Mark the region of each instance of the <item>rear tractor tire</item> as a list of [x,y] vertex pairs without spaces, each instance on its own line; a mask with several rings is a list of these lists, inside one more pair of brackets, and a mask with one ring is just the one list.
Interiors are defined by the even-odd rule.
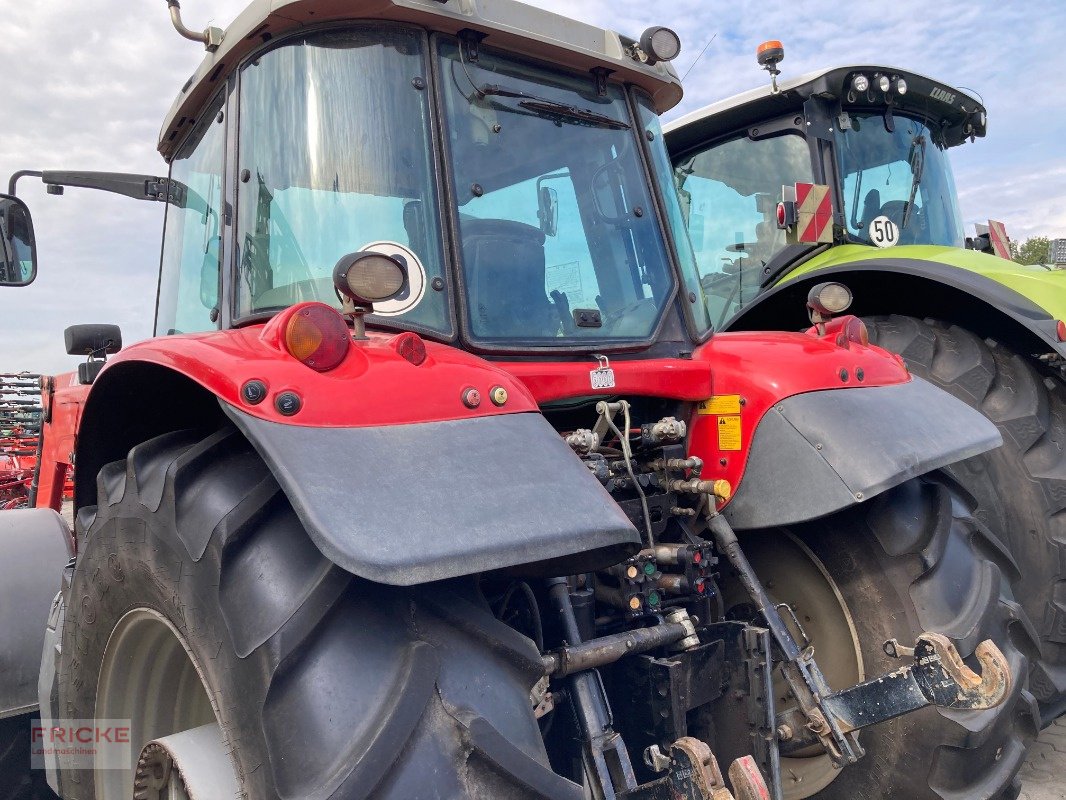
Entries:
[[[891,797],[912,800],[1009,800],[1017,795],[1016,775],[1037,732],[1039,716],[1035,700],[1026,688],[1027,651],[1033,649],[1031,628],[1003,576],[1011,561],[984,527],[971,516],[967,504],[949,481],[935,474],[907,482],[859,506],[802,526],[741,534],[742,546],[774,602],[789,604],[814,647],[815,657],[835,691],[902,667],[907,662],[887,656],[882,645],[892,638],[910,647],[922,631],[947,634],[971,668],[979,668],[973,654],[980,641],[991,638],[1005,654],[1015,681],[1003,703],[984,712],[959,712],[929,707],[860,731],[860,741],[867,755],[854,765],[836,771],[819,747],[781,759],[785,800],[878,800]],[[778,711],[796,703],[778,674],[775,684]],[[724,597],[734,616],[743,613],[743,597],[729,584]]]
[[866,319],[871,342],[903,356],[911,372],[935,384],[984,414],[999,427],[1004,446],[952,466],[946,471],[969,493],[977,504],[975,513],[1006,545],[1018,568],[1009,570],[1015,595],[1039,633],[1039,655],[1031,659],[1030,687],[1040,704],[1045,725],[1066,710],[1066,387],[1059,379],[1037,373],[1030,358],[959,327],[940,322],[895,315]]
[[[98,506],[79,514],[79,553],[69,594],[59,670],[59,701],[65,718],[130,719],[133,766],[147,743],[163,739],[145,752],[146,773],[178,752],[187,787],[233,782],[234,796],[257,798],[379,798],[385,800],[474,797],[571,798],[577,788],[550,771],[530,700],[530,690],[543,671],[535,645],[495,619],[467,581],[404,589],[375,584],[342,571],[318,552],[265,464],[239,432],[225,429],[204,438],[185,432],[168,434],[135,447],[126,460],[103,467],[98,478]],[[63,770],[60,783],[68,800],[133,797],[134,771],[124,771]],[[216,747],[207,758],[186,746],[190,739]]]

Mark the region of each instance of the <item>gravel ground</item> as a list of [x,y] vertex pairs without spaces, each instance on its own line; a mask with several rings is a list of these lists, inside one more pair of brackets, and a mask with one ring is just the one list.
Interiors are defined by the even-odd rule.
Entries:
[[[1020,773],[1023,780],[1023,789],[1018,800],[1066,800],[1066,717],[1057,720],[1043,732],[1029,754],[1029,758]],[[72,508],[70,503],[64,503],[63,514],[72,525]]]
[[1042,732],[1037,742],[1030,752],[1028,760],[1020,772],[1023,782],[1023,789],[1018,800],[1066,800],[1066,717],[1057,720]]

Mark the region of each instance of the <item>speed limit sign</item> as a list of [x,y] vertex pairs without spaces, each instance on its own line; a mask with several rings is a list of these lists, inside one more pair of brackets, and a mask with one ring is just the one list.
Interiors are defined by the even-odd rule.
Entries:
[[876,246],[882,248],[890,247],[896,245],[899,240],[899,230],[896,224],[886,216],[882,215],[875,218],[870,224],[869,234],[871,242]]

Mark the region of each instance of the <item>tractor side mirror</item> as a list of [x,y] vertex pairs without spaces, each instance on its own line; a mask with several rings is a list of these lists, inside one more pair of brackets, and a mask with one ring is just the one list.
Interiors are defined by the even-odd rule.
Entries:
[[63,333],[67,354],[87,356],[87,360],[78,366],[79,384],[88,385],[93,383],[105,364],[107,355],[118,353],[122,346],[122,338],[119,326],[110,324],[82,324],[70,326]]
[[16,197],[8,195],[0,195],[0,286],[8,286],[17,287],[29,285],[35,279],[37,271],[36,249],[31,214],[24,202]]
[[559,213],[558,192],[554,188],[541,186],[538,191],[538,218],[541,230],[546,236],[553,237],[557,235]]

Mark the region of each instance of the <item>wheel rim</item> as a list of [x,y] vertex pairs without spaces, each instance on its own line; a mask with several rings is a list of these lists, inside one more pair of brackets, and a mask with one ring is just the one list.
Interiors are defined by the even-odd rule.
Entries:
[[[152,740],[219,721],[203,679],[192,658],[188,647],[174,626],[155,610],[142,608],[129,611],[116,625],[105,648],[97,690],[95,719],[129,720],[134,763],[143,747]],[[134,770],[95,770],[96,797],[132,797],[134,785]]]
[[[836,691],[864,680],[865,674],[858,636],[851,614],[836,583],[814,553],[794,535],[786,531],[748,536],[743,541],[744,551],[774,603],[786,603],[792,608],[814,646],[818,663],[831,687]],[[824,789],[840,774],[820,746],[780,759],[784,800],[803,800]],[[775,702],[778,712],[796,706],[779,668],[774,671]],[[727,608],[737,608],[751,602],[738,586],[727,587],[725,598]],[[794,636],[798,634],[787,612],[784,617]]]

